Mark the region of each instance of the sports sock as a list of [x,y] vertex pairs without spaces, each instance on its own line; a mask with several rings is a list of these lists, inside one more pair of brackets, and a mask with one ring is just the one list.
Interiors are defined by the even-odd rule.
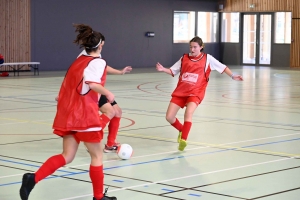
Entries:
[[109,119],[105,114],[102,114],[98,117],[100,117],[100,120],[102,125],[102,129],[104,129],[109,121],[110,121],[110,117]]
[[107,142],[107,146],[112,147],[115,142],[119,127],[120,123],[120,119],[122,118],[119,117],[113,117],[110,121],[108,127],[108,133]]
[[185,121],[182,128],[182,134],[181,138],[184,140],[187,140],[188,135],[190,131],[192,124],[192,122]]
[[183,131],[182,130],[183,125],[181,124],[177,118],[176,118],[175,122],[172,124],[171,125],[179,131]]
[[65,159],[61,154],[50,157],[44,164],[43,162],[43,164],[38,170],[35,174],[35,182],[37,183],[41,180],[52,174],[59,168],[65,165],[66,163]]
[[93,190],[94,197],[97,199],[101,199],[103,196],[103,190],[104,178],[103,169],[103,165],[99,166],[94,166],[90,165],[90,169],[89,172],[90,178],[92,182]]

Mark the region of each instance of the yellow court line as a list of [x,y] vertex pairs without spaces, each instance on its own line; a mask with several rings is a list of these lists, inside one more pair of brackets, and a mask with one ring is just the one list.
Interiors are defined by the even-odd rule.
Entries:
[[[234,149],[246,152],[251,152],[264,153],[275,155],[278,155],[292,157],[300,157],[300,154],[290,154],[282,152],[278,152],[262,150],[247,148],[239,148],[241,147],[223,145],[213,144],[208,143],[194,142],[189,141],[188,143],[193,144],[201,145],[211,147],[218,147],[228,149]],[[174,141],[174,139],[152,136],[148,136],[136,134],[133,134],[122,132],[117,133],[121,135],[133,136],[137,137],[153,139],[157,139],[165,141]],[[0,119],[13,121],[24,122],[39,124],[47,125],[52,126],[52,123],[46,123],[33,121],[23,120],[11,118],[4,118],[0,117]],[[108,130],[103,130],[106,131]]]
[[[300,154],[292,154],[281,152],[268,151],[255,149],[247,148],[239,148],[241,147],[223,145],[213,144],[197,142],[189,142],[191,141],[187,142],[191,144],[196,144],[205,146],[210,147],[219,147],[224,148],[229,150],[232,149],[240,150],[246,152],[251,152],[262,153],[266,153],[274,155],[280,155],[290,157],[300,157]],[[117,133],[121,135],[133,136],[137,137],[153,139],[157,139],[165,141],[174,141],[175,139],[166,138],[153,136],[147,136],[143,135],[135,134],[121,132]]]
[[25,120],[23,120],[11,118],[4,118],[0,117],[0,119],[5,120],[12,121],[28,123],[41,124],[52,126],[52,124],[48,123],[40,122]]

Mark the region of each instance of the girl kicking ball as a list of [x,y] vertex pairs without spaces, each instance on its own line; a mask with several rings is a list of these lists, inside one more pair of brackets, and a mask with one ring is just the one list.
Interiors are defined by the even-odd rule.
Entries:
[[[190,54],[185,54],[170,68],[165,68],[159,63],[156,64],[157,71],[164,72],[168,74],[173,76],[179,73],[179,78],[177,86],[171,95],[172,97],[169,104],[166,115],[166,120],[175,128],[179,131],[178,140],[179,145],[178,149],[182,152],[187,145],[187,141],[188,135],[192,125],[192,117],[195,110],[200,103],[203,99],[205,95],[205,91],[208,83],[211,70],[216,70],[220,73],[225,73],[234,80],[239,81],[243,81],[243,77],[241,75],[233,74],[229,68],[225,65],[221,63],[212,56],[203,52],[204,46],[202,39],[196,36],[190,42]],[[184,122],[183,124],[175,117],[180,108],[183,108],[186,107],[184,115]]]

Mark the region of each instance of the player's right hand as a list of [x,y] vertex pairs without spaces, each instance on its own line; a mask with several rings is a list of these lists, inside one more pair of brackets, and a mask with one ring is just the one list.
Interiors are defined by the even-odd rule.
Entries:
[[157,72],[158,71],[164,71],[164,67],[158,62],[156,65]]
[[114,102],[115,97],[113,93],[109,92],[106,94],[105,95],[106,97],[110,103]]

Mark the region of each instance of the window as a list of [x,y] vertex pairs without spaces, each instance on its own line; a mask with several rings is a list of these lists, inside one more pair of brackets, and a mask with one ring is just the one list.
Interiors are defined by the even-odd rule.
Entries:
[[275,15],[275,43],[291,43],[291,12],[276,12]]
[[217,35],[218,17],[218,13],[206,12],[198,12],[198,17],[197,36],[198,36],[202,39],[204,43],[211,42],[217,42]]
[[195,35],[195,12],[190,11],[174,11],[173,38],[173,42],[176,43],[186,43],[190,41]]
[[238,43],[239,41],[239,23],[240,17],[239,13],[223,13],[222,16],[222,20],[221,24],[222,28],[221,35],[221,42],[225,42]]

